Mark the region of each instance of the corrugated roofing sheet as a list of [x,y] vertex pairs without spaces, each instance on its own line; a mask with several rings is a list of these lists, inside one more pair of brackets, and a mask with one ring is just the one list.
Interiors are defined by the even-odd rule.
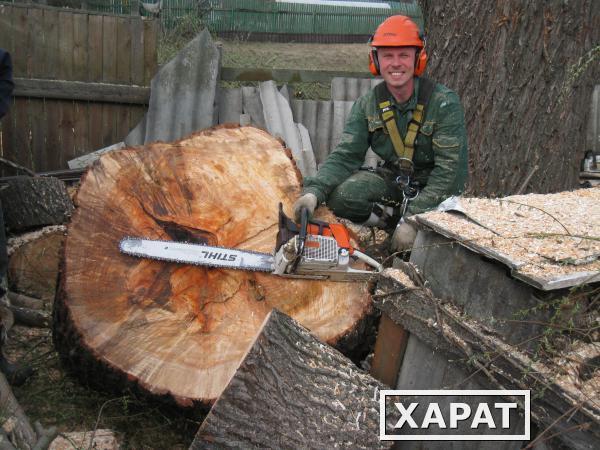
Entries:
[[382,78],[356,78],[334,77],[331,82],[331,99],[335,101],[354,101],[369,91],[373,87],[382,82]]

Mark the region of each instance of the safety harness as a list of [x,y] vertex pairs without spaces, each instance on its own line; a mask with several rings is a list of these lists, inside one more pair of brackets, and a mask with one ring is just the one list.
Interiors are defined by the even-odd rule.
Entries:
[[419,83],[419,89],[416,108],[408,125],[406,136],[402,140],[396,121],[396,114],[389,97],[389,93],[386,87],[385,83],[380,83],[375,89],[382,120],[385,126],[398,158],[396,162],[396,168],[398,175],[396,178],[396,182],[403,191],[403,199],[400,217],[404,215],[409,201],[415,198],[419,192],[419,187],[410,181],[414,171],[413,155],[414,157],[414,145],[420,127],[425,117],[426,108],[428,104],[435,86],[435,82],[427,78],[421,77]]

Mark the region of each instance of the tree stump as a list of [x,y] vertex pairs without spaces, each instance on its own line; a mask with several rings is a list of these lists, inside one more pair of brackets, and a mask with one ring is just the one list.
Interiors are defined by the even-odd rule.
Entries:
[[383,384],[356,368],[352,362],[334,349],[323,345],[305,329],[277,310],[272,310],[253,345],[225,390],[219,398],[202,424],[189,450],[210,449],[300,448],[313,449],[336,448],[390,448],[393,442],[379,440],[379,391],[386,388]]
[[[158,143],[106,153],[85,175],[76,199],[77,208],[70,223],[64,249],[64,265],[55,304],[54,341],[64,360],[71,363],[85,380],[107,387],[137,386],[147,393],[175,400],[181,406],[206,407],[218,397],[234,373],[268,313],[275,307],[292,316],[323,340],[331,344],[349,343],[353,345],[362,341],[361,330],[372,309],[367,283],[342,283],[288,279],[263,273],[198,267],[137,258],[119,253],[118,243],[125,236],[141,236],[152,239],[176,240],[267,252],[273,252],[278,225],[278,202],[289,212],[300,191],[300,175],[287,149],[264,131],[251,127],[218,127],[206,130],[174,143]],[[334,220],[329,212],[321,211],[320,220]]]

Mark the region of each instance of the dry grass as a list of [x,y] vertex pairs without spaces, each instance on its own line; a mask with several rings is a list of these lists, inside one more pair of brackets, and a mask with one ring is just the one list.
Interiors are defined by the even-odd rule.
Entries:
[[39,329],[16,326],[11,330],[7,353],[11,360],[32,366],[36,372],[23,386],[12,388],[15,395],[31,421],[39,421],[46,427],[53,425],[57,426],[60,432],[87,431],[104,428],[112,429],[116,434],[122,449],[188,449],[199,426],[199,422],[191,420],[161,405],[153,404],[127,393],[116,395],[97,391],[86,387],[78,380],[69,375],[61,365],[59,357],[52,344],[51,331],[47,329]]

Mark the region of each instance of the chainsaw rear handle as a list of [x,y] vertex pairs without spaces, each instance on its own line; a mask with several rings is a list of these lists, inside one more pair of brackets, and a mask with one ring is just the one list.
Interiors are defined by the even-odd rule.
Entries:
[[364,262],[376,270],[377,273],[383,271],[383,265],[378,262],[374,259],[367,255],[355,249],[352,255],[358,259]]

